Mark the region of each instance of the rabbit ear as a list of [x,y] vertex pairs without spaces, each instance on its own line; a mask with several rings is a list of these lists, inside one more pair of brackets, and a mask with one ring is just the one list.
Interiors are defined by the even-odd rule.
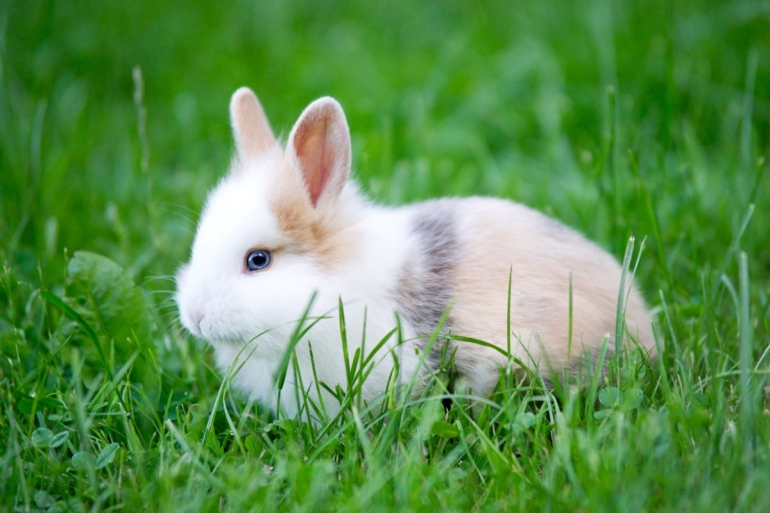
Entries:
[[270,148],[277,143],[270,126],[268,120],[260,103],[255,94],[248,87],[242,87],[233,94],[230,104],[230,114],[233,131],[238,153],[241,156],[255,156]]
[[321,200],[326,201],[336,198],[342,190],[349,176],[351,164],[351,143],[348,127],[344,113],[339,103],[331,97],[323,97],[310,104],[303,112],[290,133],[287,152],[295,158],[299,166],[305,187],[309,195],[312,204],[315,208]]

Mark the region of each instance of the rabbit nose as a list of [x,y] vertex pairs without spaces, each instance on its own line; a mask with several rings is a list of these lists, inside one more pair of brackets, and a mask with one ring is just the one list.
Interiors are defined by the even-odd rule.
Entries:
[[205,337],[202,331],[202,323],[205,317],[203,309],[188,309],[182,317],[182,323],[190,333],[198,337]]
[[201,322],[203,319],[204,315],[202,310],[196,310],[192,312],[192,319],[195,325],[198,329],[200,332],[200,326]]

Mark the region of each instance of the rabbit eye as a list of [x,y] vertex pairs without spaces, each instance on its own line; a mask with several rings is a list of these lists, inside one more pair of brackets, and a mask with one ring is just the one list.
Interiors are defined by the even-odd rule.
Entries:
[[246,265],[249,271],[257,271],[262,270],[266,268],[270,265],[271,261],[271,256],[269,252],[264,250],[255,250],[247,254],[246,261]]

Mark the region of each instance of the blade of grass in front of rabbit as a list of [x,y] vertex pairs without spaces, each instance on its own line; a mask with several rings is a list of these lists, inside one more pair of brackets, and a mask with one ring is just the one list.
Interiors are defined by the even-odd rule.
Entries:
[[[438,375],[441,371],[441,354],[446,354],[446,342],[439,350],[439,365],[437,369],[433,369],[430,365],[424,365],[428,358],[432,354],[433,348],[439,339],[442,338],[447,341],[449,337],[441,334],[441,332],[454,302],[452,302],[446,309],[439,322],[423,348],[420,360],[417,369],[410,380],[411,387],[408,395],[411,395],[411,391],[421,369],[424,369],[428,379],[419,379],[424,383],[433,383],[438,379]],[[427,384],[425,389],[430,388]]]
[[328,413],[326,409],[325,403],[319,382],[316,365],[315,364],[314,353],[312,348],[312,344],[309,340],[308,344],[309,356],[311,364],[311,370],[313,378],[313,383],[316,390],[316,394],[318,398],[318,406],[319,410],[318,413],[323,415],[323,419],[328,419]]
[[256,399],[252,396],[247,398],[241,410],[239,417],[238,431],[243,432],[245,428],[247,423],[253,422],[253,417],[245,412],[252,412],[252,411],[257,403]]
[[623,345],[625,301],[626,297],[625,283],[633,253],[635,237],[631,236],[628,241],[622,264],[620,283],[618,297],[616,308],[615,338],[614,342],[615,348],[615,358],[618,369],[622,367],[621,357]]
[[406,385],[405,393],[405,397],[410,397],[419,374],[424,371],[424,367],[429,355],[430,355],[434,345],[441,335],[441,332],[446,322],[452,307],[455,303],[452,300],[443,313],[421,352],[417,365]]
[[[567,363],[572,361],[572,298],[572,271],[570,271],[569,276],[569,302],[567,316],[568,314],[567,335]],[[579,372],[583,372],[580,369]]]
[[[344,403],[341,412],[353,406],[357,402],[354,400],[363,398],[363,385],[375,368],[375,364],[374,360],[376,353],[384,347],[397,329],[395,328],[389,332],[376,344],[371,353],[365,357],[361,357],[360,349],[357,349],[354,358],[354,363],[357,361],[361,362],[359,371],[353,370],[349,387],[344,397]],[[383,396],[387,393],[390,380],[390,378],[384,387]],[[359,408],[364,405],[360,404]],[[392,368],[391,374],[394,372]]]
[[[297,383],[292,387],[295,397],[295,403],[297,406],[297,419],[306,418],[312,427],[311,409],[317,412],[317,406],[310,395],[310,391],[312,387],[312,382],[306,388],[296,352],[294,350],[291,354],[291,363]],[[319,423],[322,419],[316,419]]]
[[[354,352],[353,358],[350,363],[351,371],[351,380],[348,385],[355,397],[358,397],[363,405],[363,385],[364,381],[363,374],[363,368],[360,367],[365,353],[365,345],[367,318],[367,307],[364,308],[362,327],[361,341]],[[340,308],[344,307],[340,302]]]
[[[354,410],[360,413],[352,403],[352,398],[346,395],[339,398],[342,405],[337,414],[324,425],[318,433],[317,438],[319,441],[330,432],[333,427],[338,426],[337,433],[326,437],[326,441],[316,447],[315,454],[308,457],[309,462],[315,460],[317,456],[323,456],[325,453],[325,449],[338,443],[338,438],[343,435],[349,425],[345,422],[340,422],[340,420],[344,420],[345,412],[349,410],[352,417]],[[320,385],[331,394],[335,396],[335,392],[324,383]],[[369,405],[364,412],[369,413],[374,407]]]
[[454,365],[455,357],[459,348],[455,345],[450,346],[449,341],[451,337],[447,336],[446,341],[440,349],[438,369],[434,370],[428,369],[432,374],[432,378],[434,382],[434,386],[440,390],[442,399],[448,399],[454,403],[454,396],[450,391],[454,378]]
[[[226,387],[229,387],[231,381],[240,371],[253,354],[257,347],[253,342],[272,330],[268,329],[256,335],[245,344],[240,349],[232,363],[226,370],[214,401],[202,438],[201,443],[205,443],[208,432],[213,428],[214,419],[218,405],[223,399]],[[250,349],[249,354],[242,358],[245,350]]]
[[[513,335],[511,328],[512,288],[512,264],[509,268],[509,273],[507,293],[506,335],[507,363],[504,373],[506,381],[509,379],[506,377],[512,375],[513,365],[515,364],[531,375],[535,379],[539,379],[545,389],[546,388],[538,369],[539,365],[532,357],[527,346],[522,343],[518,336],[516,336],[520,346],[522,346],[528,357],[530,362],[536,366],[534,373],[531,369],[529,365],[525,365],[520,359],[513,357],[511,346],[511,339]],[[482,343],[482,345],[493,346],[490,344],[486,343]]]
[[[346,381],[346,395],[354,399],[357,397],[361,398],[362,379],[357,380],[357,372],[356,370],[358,363],[361,359],[361,349],[360,345],[355,351],[352,361],[350,360],[347,332],[347,327],[343,301],[338,296],[338,315],[340,334],[340,338],[342,347]],[[363,337],[365,336],[366,322],[366,313],[364,313],[364,320]]]
[[508,365],[510,368],[510,359],[512,354],[511,349],[511,307],[512,285],[512,264],[509,268],[509,272],[507,292],[507,303],[506,326],[507,330],[506,341],[506,347],[509,361]]
[[238,430],[231,416],[228,408],[227,403],[226,397],[231,394],[229,385],[226,389],[222,402],[223,410],[228,426],[229,426],[238,448],[243,456],[247,456],[248,452],[245,447],[242,441]]
[[[387,379],[386,390],[387,403],[381,410],[381,414],[393,413],[397,407],[397,404],[400,399],[399,383],[401,370],[400,369],[400,356],[403,352],[403,347],[404,341],[400,316],[396,313],[396,327],[386,336],[389,338],[394,335],[397,337],[396,346],[389,354],[393,360],[393,365]],[[394,428],[400,425],[403,419],[400,415],[392,415],[394,420],[390,423]],[[384,344],[384,339],[379,343]]]
[[628,351],[624,351],[623,357],[629,364],[633,362],[632,355],[638,362],[638,357],[642,355],[645,351],[644,347],[640,344],[638,326],[636,334],[631,333],[625,320],[628,305],[633,288],[633,284],[640,261],[645,248],[646,238],[645,236],[641,242],[638,250],[636,254],[636,259],[633,267],[630,271],[630,278],[625,295],[622,318],[623,318],[624,332],[629,342]]
[[497,352],[506,358],[511,357],[514,363],[520,366],[524,365],[522,361],[499,346],[482,340],[471,337],[460,335],[451,334],[447,337],[454,341],[466,342],[479,345],[493,350]]
[[[289,353],[289,365],[294,373],[294,382],[290,389],[290,391],[293,395],[296,411],[295,419],[299,420],[303,418],[303,403],[300,395],[300,391],[303,386],[302,375],[296,360],[296,354],[294,350]],[[309,421],[312,419],[308,418],[306,419]],[[288,374],[288,367],[287,372]]]
[[353,366],[356,373],[360,375],[363,375],[364,368],[363,363],[366,356],[366,339],[368,316],[368,308],[366,305],[364,308],[363,317],[361,338],[360,349],[361,347],[360,359],[354,359],[354,364]]
[[[398,332],[400,332],[400,328],[397,326],[390,331],[376,344],[371,352],[364,357],[361,361],[361,368],[363,369],[368,367],[372,362],[377,353],[387,344],[390,339],[394,335]],[[400,344],[397,345],[400,347]]]
[[[289,342],[274,376],[274,382],[277,386],[278,391],[277,398],[278,406],[280,405],[280,400],[289,366],[291,355],[303,336],[319,322],[324,319],[328,318],[325,314],[314,318],[309,325],[305,327],[305,323],[309,318],[310,311],[317,296],[317,291],[314,291],[309,300],[306,309],[298,321],[294,331],[290,337]],[[277,407],[276,411],[281,410]]]
[[346,323],[343,305],[341,297],[338,297],[338,303],[337,307],[341,342],[343,354],[343,359],[345,368],[346,388],[350,391],[352,375],[351,377],[350,359],[348,352],[348,345]]
[[[525,364],[522,360],[508,353],[502,348],[497,345],[475,338],[457,335],[450,335],[450,339],[462,342],[475,344],[495,351],[502,355],[512,364],[518,366],[525,375],[525,377],[531,383],[537,383],[539,378],[536,368],[533,372],[531,365]],[[494,408],[498,408],[500,406],[494,402],[471,395],[463,396],[459,396],[455,394],[455,396],[473,400],[479,403],[487,403]],[[503,377],[505,376],[503,368],[500,371]],[[517,336],[519,344],[523,345]],[[512,387],[516,389],[519,385]]]
[[[314,433],[316,428],[321,424],[328,421],[328,417],[318,404],[318,400],[311,395],[311,391],[316,384],[317,377],[314,356],[308,339],[308,344],[312,378],[311,382],[305,385],[303,376],[298,374],[298,380],[299,384],[296,388],[301,391],[301,398],[302,408],[307,414],[307,419],[310,425],[310,432]],[[296,373],[300,373],[299,362],[295,352],[292,357],[292,364]],[[311,422],[315,418],[317,424]],[[303,418],[300,414],[298,418]],[[315,444],[315,436],[313,441]]]
[[[361,372],[353,377],[363,384],[374,368],[374,362],[372,361],[378,351],[386,345],[388,341],[396,332],[398,328],[394,328],[383,337],[375,346],[372,352],[364,358],[361,358]],[[337,397],[340,404],[339,410],[329,424],[329,426],[335,423],[344,416],[344,413],[352,403],[354,397],[350,394],[346,394],[339,398],[336,392],[323,382],[319,384],[323,388],[333,396]],[[386,394],[390,389],[390,384],[394,371],[392,370],[385,388]],[[321,435],[325,433],[328,429],[322,429]],[[397,371],[397,367],[393,366]]]
[[610,335],[606,334],[604,338],[594,365],[591,371],[591,383],[588,392],[588,399],[586,402],[586,411],[585,416],[588,422],[593,422],[593,412],[595,408],[598,394],[598,390],[603,374],[602,369],[604,368],[606,355],[610,342]]

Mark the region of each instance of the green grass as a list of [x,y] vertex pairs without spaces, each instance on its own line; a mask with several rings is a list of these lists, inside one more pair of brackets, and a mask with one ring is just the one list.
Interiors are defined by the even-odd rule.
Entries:
[[[384,2],[184,2],[60,2],[31,0],[0,5],[0,511],[75,510],[525,511],[770,511],[770,424],[767,374],[770,343],[770,187],[766,162],[770,133],[770,4],[763,0],[730,1]],[[658,316],[663,354],[650,365],[611,361],[609,377],[578,390],[523,385],[505,374],[496,400],[474,418],[463,396],[446,394],[440,379],[429,392],[407,403],[395,394],[382,406],[351,403],[341,416],[315,425],[271,416],[225,387],[206,347],[182,333],[171,298],[173,273],[187,255],[204,196],[225,170],[232,150],[227,115],[229,96],[240,85],[250,85],[260,97],[274,126],[285,134],[308,101],[327,93],[343,103],[352,130],[356,176],[375,199],[396,204],[445,195],[491,194],[531,204],[582,231],[622,259],[629,237],[645,244],[635,277]],[[355,387],[339,394],[355,399]]]

